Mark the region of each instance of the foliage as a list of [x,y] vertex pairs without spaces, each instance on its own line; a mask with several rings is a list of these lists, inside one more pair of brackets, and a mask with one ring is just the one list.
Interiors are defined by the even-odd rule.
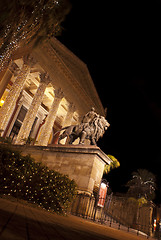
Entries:
[[147,199],[146,199],[143,197],[142,197],[138,199],[138,203],[140,207],[141,206],[145,204],[147,204]]
[[156,182],[155,175],[147,170],[145,169],[138,169],[137,171],[132,173],[132,178],[127,184],[128,188],[129,186],[128,193],[128,194],[138,199],[139,198],[145,198],[146,200],[150,200],[154,198],[155,196]]
[[131,197],[127,200],[130,202],[134,202],[133,203],[140,207],[141,206],[148,203],[148,201],[143,197],[142,197],[138,199]]
[[117,168],[121,165],[120,164],[118,160],[113,156],[111,155],[106,155],[113,161],[108,165],[106,164],[104,168],[104,174],[108,174],[112,169]]
[[76,185],[74,181],[69,179],[68,176],[59,173],[53,170],[48,169],[48,167],[44,166],[40,163],[35,162],[29,155],[23,156],[17,151],[12,150],[12,148],[7,145],[5,146],[1,145],[0,148],[0,194],[5,194],[9,195],[35,203],[44,208],[59,213],[64,213],[67,209],[73,198],[76,192]]
[[0,1],[0,64],[2,69],[9,60],[13,52],[22,45],[26,45],[34,40],[35,44],[37,44],[42,41],[53,36],[58,34],[61,29],[60,24],[68,13],[70,9],[70,5],[69,0],[18,0],[20,1],[15,0],[9,1],[11,0],[6,0],[4,1]]

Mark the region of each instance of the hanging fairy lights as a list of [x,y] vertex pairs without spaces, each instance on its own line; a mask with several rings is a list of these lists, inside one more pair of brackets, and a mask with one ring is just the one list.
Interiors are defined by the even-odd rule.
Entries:
[[63,175],[59,173],[49,169],[45,166],[40,163],[36,163],[30,156],[21,156],[21,154],[12,150],[7,147],[2,147],[1,145],[0,150],[0,194],[3,194],[12,196],[29,201],[30,202],[35,203],[44,208],[58,213],[64,212],[65,213],[76,192],[76,185],[74,181],[69,179],[66,175]]
[[[57,34],[60,29],[60,24],[66,15],[69,11],[70,7],[68,0],[49,0],[45,1],[39,0],[27,1],[18,1],[15,6],[11,7],[12,2],[8,8],[7,3],[5,7],[6,13],[6,18],[1,22],[0,20],[0,29],[2,29],[0,32],[0,71],[3,70],[8,63],[10,59],[12,54],[21,46],[25,45],[31,42],[36,42],[36,44],[43,40],[51,37],[52,36]],[[15,8],[15,11],[11,10]],[[8,11],[12,11],[11,13]]]

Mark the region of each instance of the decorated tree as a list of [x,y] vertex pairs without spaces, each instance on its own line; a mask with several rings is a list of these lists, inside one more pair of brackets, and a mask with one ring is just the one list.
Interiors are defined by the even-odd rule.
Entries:
[[76,185],[74,181],[69,179],[68,176],[64,175],[52,170],[38,162],[36,162],[28,155],[23,157],[18,151],[12,150],[12,148],[7,145],[1,145],[0,148],[0,194],[10,195],[14,197],[29,201],[30,202],[35,203],[44,208],[58,213],[62,213],[66,212],[76,193]]
[[60,24],[64,19],[70,9],[70,4],[68,0],[11,0],[6,0],[4,1],[0,1],[0,71],[4,68],[10,59],[15,50],[22,46],[23,46],[32,42],[35,46],[42,41],[60,33],[61,28]]

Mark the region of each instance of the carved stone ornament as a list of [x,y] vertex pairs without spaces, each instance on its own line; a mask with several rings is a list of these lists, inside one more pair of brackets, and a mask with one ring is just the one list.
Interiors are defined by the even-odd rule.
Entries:
[[14,76],[17,76],[20,70],[20,69],[15,62],[11,61],[8,68],[13,75],[14,73]]
[[54,91],[55,97],[55,98],[62,99],[64,96],[64,94],[61,88],[59,88]]
[[72,103],[70,103],[68,107],[68,111],[73,112],[75,112],[76,108],[74,104]]
[[48,73],[44,72],[46,73],[40,73],[40,82],[42,82],[46,83],[47,86],[51,81],[49,76]]
[[28,55],[23,56],[23,58],[24,64],[30,66],[31,69],[37,62],[32,56],[28,54]]

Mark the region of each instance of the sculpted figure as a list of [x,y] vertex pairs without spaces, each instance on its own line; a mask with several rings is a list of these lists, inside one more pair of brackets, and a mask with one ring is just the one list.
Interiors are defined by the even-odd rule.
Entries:
[[93,127],[92,125],[94,121],[94,119],[99,118],[99,115],[95,112],[95,108],[93,106],[90,111],[87,113],[85,115],[82,120],[80,125],[82,128],[82,134],[81,139],[79,143],[81,144],[85,142],[84,141],[86,137],[87,133],[89,136],[92,127]]
[[86,113],[81,122],[83,123],[87,123],[87,124],[92,122],[93,121],[95,117],[100,116],[95,112],[95,108],[93,106],[90,111],[87,113]]
[[65,130],[59,137],[58,143],[60,143],[60,140],[66,138],[64,137],[69,137],[69,142],[67,143],[71,144],[78,138],[80,138],[79,144],[84,144],[85,139],[89,139],[91,145],[96,145],[96,143],[100,137],[104,136],[103,135],[110,125],[106,119],[104,118],[106,117],[101,116],[96,113],[94,108],[92,108],[83,118],[80,124],[78,125],[72,125],[61,129],[60,131]]

